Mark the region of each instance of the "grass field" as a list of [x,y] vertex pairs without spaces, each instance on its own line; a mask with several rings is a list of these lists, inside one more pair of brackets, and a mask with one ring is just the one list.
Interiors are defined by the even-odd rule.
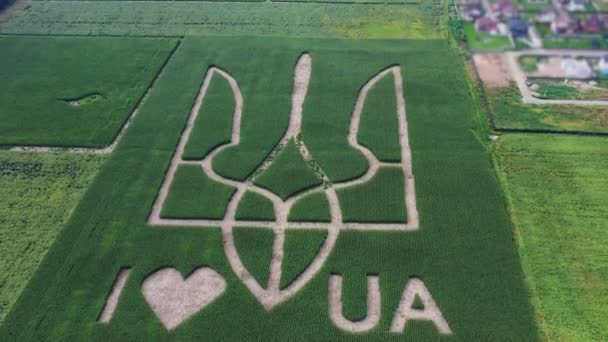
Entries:
[[463,25],[463,29],[466,36],[467,42],[471,49],[476,50],[502,50],[510,48],[511,44],[507,36],[495,36],[488,34],[480,33],[475,29],[474,24],[470,23],[466,23]]
[[0,77],[3,81],[0,89],[0,144],[27,145],[84,146],[99,147],[109,145],[133,110],[176,44],[176,40],[168,39],[99,38],[92,39],[76,38],[9,37],[0,37]]
[[503,135],[498,140],[497,155],[510,202],[512,215],[526,279],[530,288],[538,322],[547,340],[556,341],[596,341],[608,339],[608,325],[606,319],[608,313],[608,256],[606,249],[608,242],[608,208],[608,140],[604,138],[536,135]]
[[545,79],[531,79],[530,81],[539,85],[539,89],[535,92],[539,94],[538,98],[549,99],[567,99],[590,100],[604,100],[608,99],[608,89],[602,88],[595,88],[591,89],[585,88],[579,88],[573,83],[567,83],[563,80]]
[[[461,62],[445,41],[413,40],[402,41],[380,40],[358,41],[263,38],[185,37],[128,131],[93,183],[69,223],[0,329],[0,340],[71,340],[194,339],[208,338],[211,331],[218,340],[262,339],[299,340],[437,339],[437,330],[429,323],[408,323],[404,336],[389,333],[390,322],[409,276],[422,277],[458,340],[537,339],[537,335],[507,212],[488,154],[473,132],[478,129]],[[313,56],[312,79],[304,108],[303,137],[316,160],[333,180],[354,178],[366,169],[365,160],[346,144],[349,120],[358,90],[373,74],[394,63],[402,66],[420,221],[419,232],[342,232],[332,254],[318,275],[300,292],[271,311],[266,311],[232,273],[222,247],[222,233],[217,229],[170,228],[151,227],[145,224],[206,69],[213,64],[228,70],[242,85],[245,104],[242,132],[243,152],[264,156],[264,146],[246,142],[259,129],[270,146],[278,140],[287,125],[293,63],[304,50]],[[141,296],[140,285],[146,276],[163,266],[173,266],[185,275],[204,264],[223,275],[229,287],[219,299],[171,332],[166,331]],[[330,323],[327,305],[327,280],[331,272],[342,274],[349,283],[345,286],[346,314],[359,315],[361,290],[367,274],[377,274],[381,278],[382,318],[378,327],[365,335],[346,334]],[[127,264],[133,269],[110,325],[95,323],[118,271]],[[303,246],[300,255],[313,255],[322,237],[297,236],[286,238],[288,246]],[[285,272],[289,278],[301,271],[304,257],[296,257]],[[246,168],[232,162],[213,166],[224,174]],[[261,257],[254,253],[251,269],[262,265]]]
[[433,1],[424,0],[420,5],[413,4],[397,6],[388,4],[346,5],[331,3],[297,2],[289,3],[169,1],[34,1],[27,10],[18,14],[0,26],[0,33],[11,34],[54,34],[156,36],[206,35],[210,34],[327,37],[362,38],[408,38],[417,39],[445,37],[445,33],[437,25],[437,16],[433,11]]
[[24,153],[0,151],[0,242],[0,319],[0,325],[23,289],[34,273],[66,222],[106,157],[101,156],[83,155]]
[[587,106],[583,107],[568,105],[530,105],[522,103],[520,93],[516,85],[512,83],[511,87],[503,88],[487,89],[486,91],[491,108],[494,115],[496,126],[500,128],[535,129],[574,131],[608,132],[608,108],[604,107],[595,107]]

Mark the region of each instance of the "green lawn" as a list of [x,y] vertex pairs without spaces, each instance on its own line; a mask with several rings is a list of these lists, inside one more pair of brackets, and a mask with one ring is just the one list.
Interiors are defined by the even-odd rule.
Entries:
[[175,40],[167,39],[30,37],[0,36],[0,104],[0,144],[74,146],[106,146],[110,144],[152,81],[156,77],[169,54],[176,44]]
[[608,100],[608,90],[604,89],[579,89],[571,83],[565,83],[564,80],[546,79],[531,79],[530,81],[539,85],[539,89],[535,92],[539,94],[538,98],[547,99],[566,99],[589,100]]
[[608,48],[608,45],[604,39],[600,38],[587,39],[581,38],[578,39],[572,38],[568,39],[543,39],[543,47],[549,49],[604,49]]
[[514,83],[509,87],[505,88],[487,89],[486,93],[498,128],[539,129],[574,131],[604,132],[608,131],[608,108],[599,106],[598,107],[565,105],[536,105],[522,104],[521,97],[518,87]]
[[[391,320],[409,277],[419,277],[424,281],[458,340],[536,340],[538,336],[505,203],[487,151],[477,137],[478,123],[460,57],[444,40],[377,40],[353,41],[329,39],[185,37],[137,117],[83,198],[82,202],[0,329],[0,340],[193,340],[206,339],[229,340],[434,340],[439,338],[434,325],[423,322],[408,323],[403,335],[389,333]],[[289,300],[267,312],[235,276],[226,258],[220,229],[150,227],[147,219],[207,68],[215,64],[231,72],[242,86],[244,102],[242,133],[254,137],[257,129],[267,134],[266,141],[276,143],[287,125],[294,63],[304,50],[313,57],[312,79],[304,106],[302,136],[316,160],[332,179],[354,178],[366,169],[366,160],[346,144],[350,118],[359,88],[377,72],[395,63],[402,66],[420,224],[417,232],[341,232],[334,250],[316,277]],[[186,275],[202,265],[211,267],[224,277],[228,285],[225,293],[208,307],[168,333],[141,296],[141,281],[160,267],[173,266]],[[331,273],[341,273],[349,283],[345,287],[346,313],[355,315],[363,304],[359,299],[366,274],[379,274],[382,290],[382,318],[377,328],[362,335],[347,334],[330,323],[327,300],[328,279]],[[285,239],[296,259],[286,263],[285,276],[292,278],[301,271],[305,256],[313,254],[323,235],[311,237],[296,234]],[[96,323],[118,271],[126,265],[133,268],[110,325]],[[266,271],[269,237],[262,238],[260,250],[246,247],[257,244],[246,238],[240,251],[248,254],[249,268]],[[257,146],[243,137],[242,143],[254,153],[263,155],[264,144]],[[225,164],[222,172],[242,166]],[[369,196],[365,201],[376,202],[382,198]]]
[[72,213],[106,157],[95,155],[83,155],[27,153],[0,151],[0,256],[0,325],[39,265]]
[[504,185],[510,202],[511,212],[524,269],[536,311],[537,319],[548,341],[598,341],[608,339],[608,264],[608,207],[608,138],[543,135],[503,135],[498,139],[497,154]]
[[511,44],[507,36],[495,36],[488,34],[477,32],[477,31],[472,23],[465,23],[463,27],[467,40],[467,42],[471,49],[476,50],[502,50],[510,48]]

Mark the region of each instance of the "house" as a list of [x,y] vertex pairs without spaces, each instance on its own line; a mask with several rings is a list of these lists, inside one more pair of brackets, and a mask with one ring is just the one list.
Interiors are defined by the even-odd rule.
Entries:
[[511,19],[508,23],[509,32],[514,39],[517,38],[524,38],[528,37],[528,31],[529,27],[527,22],[523,20],[517,19]]
[[564,72],[565,76],[569,78],[582,79],[588,79],[593,77],[593,71],[590,66],[586,59],[577,60],[572,58],[564,58],[561,62],[561,67]]
[[518,18],[519,14],[512,0],[500,0],[491,7],[493,7],[493,11],[497,13],[498,15],[504,19],[508,20],[509,19]]
[[589,34],[596,34],[601,33],[601,32],[603,28],[603,21],[601,17],[597,14],[592,14],[586,19],[581,21],[580,23],[580,27],[583,32]]
[[536,21],[540,23],[552,23],[555,18],[555,13],[552,7],[546,7],[539,12],[536,17]]
[[478,32],[486,33],[489,34],[493,35],[497,35],[501,32],[499,32],[498,23],[497,21],[491,18],[487,17],[483,17],[478,19],[475,21],[475,27]]
[[571,12],[580,11],[585,11],[586,6],[587,4],[586,0],[570,0],[567,4],[566,6],[567,10]]
[[483,7],[481,3],[471,3],[467,4],[462,7],[461,16],[463,20],[473,22],[482,17],[484,13]]
[[573,22],[570,18],[570,17],[566,12],[562,11],[554,18],[554,19],[551,24],[551,30],[552,32],[557,34],[570,33],[572,30],[573,26]]
[[608,77],[608,55],[604,55],[600,60],[599,65],[598,63],[599,73],[602,78]]

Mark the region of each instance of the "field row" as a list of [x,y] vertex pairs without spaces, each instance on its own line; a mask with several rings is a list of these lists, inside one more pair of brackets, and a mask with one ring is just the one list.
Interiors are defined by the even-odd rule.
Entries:
[[422,5],[346,5],[326,3],[259,3],[155,1],[126,2],[118,1],[94,1],[90,2],[68,1],[36,1],[26,10],[17,14],[6,23],[0,25],[0,34],[83,35],[175,36],[220,34],[225,35],[260,35],[285,36],[364,38],[429,38],[440,37],[443,33],[434,25],[436,18]]

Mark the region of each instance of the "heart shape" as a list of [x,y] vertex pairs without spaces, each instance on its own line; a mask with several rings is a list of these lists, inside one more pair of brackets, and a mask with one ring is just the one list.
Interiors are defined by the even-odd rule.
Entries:
[[145,279],[142,285],[142,292],[148,304],[166,328],[167,330],[171,330],[204,308],[223,293],[226,287],[226,283],[222,276],[212,269],[207,267],[202,267],[193,272],[190,276],[184,279],[179,271],[173,268],[164,268],[154,273]]

